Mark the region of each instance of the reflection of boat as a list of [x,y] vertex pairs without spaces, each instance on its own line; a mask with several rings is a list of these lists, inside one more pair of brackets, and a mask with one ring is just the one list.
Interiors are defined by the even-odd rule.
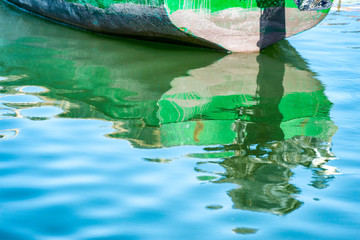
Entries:
[[[230,55],[211,65],[190,71],[188,76],[176,78],[171,82],[171,89],[164,93],[157,103],[159,109],[157,113],[158,126],[146,124],[142,129],[143,133],[135,128],[137,132],[127,131],[121,131],[116,134],[110,134],[114,137],[132,139],[134,146],[143,147],[166,147],[182,145],[197,145],[230,144],[237,142],[239,138],[234,130],[239,121],[247,122],[250,127],[252,121],[257,127],[264,121],[272,121],[278,116],[265,116],[270,119],[262,119],[253,111],[264,111],[259,108],[259,87],[271,89],[269,94],[276,94],[270,97],[268,101],[275,101],[275,108],[279,107],[283,118],[278,124],[282,130],[286,140],[299,135],[316,137],[328,141],[334,132],[333,124],[329,117],[330,103],[324,94],[321,83],[317,81],[296,52],[286,44],[281,44],[278,50],[274,48],[259,56],[253,55]],[[262,77],[258,77],[259,65],[268,67],[272,73],[267,73]],[[278,54],[276,50],[286,54],[285,59],[279,61],[272,57],[272,54]],[[281,74],[281,69],[276,69],[280,65],[284,73],[280,80],[276,82],[276,74]],[[122,126],[127,129],[132,129],[130,121]],[[148,139],[150,131],[158,137]],[[284,85],[284,94],[280,91]],[[272,114],[277,111],[266,105],[273,110]],[[277,91],[280,95],[276,96]]]
[[306,30],[318,24],[327,14],[331,6],[332,0],[280,0],[276,1],[260,0],[227,1],[221,0],[95,0],[54,0],[50,2],[41,0],[6,0],[24,9],[49,18],[78,27],[102,33],[160,40],[190,43],[218,49],[224,49],[232,51],[243,52],[255,51],[274,43],[284,38]]
[[[113,122],[115,132],[107,135],[114,138],[127,139],[136,148],[160,148],[187,145],[206,146],[204,152],[187,155],[200,160],[195,169],[202,174],[210,175],[213,183],[233,183],[239,186],[228,191],[235,208],[279,214],[286,214],[298,208],[302,204],[293,196],[301,190],[290,183],[293,168],[300,165],[309,168],[314,172],[312,186],[323,189],[334,174],[324,164],[334,156],[330,150],[330,141],[336,129],[329,116],[331,104],[325,95],[323,87],[298,53],[285,41],[266,49],[259,54],[231,55],[216,54],[189,48],[178,47],[165,49],[157,44],[147,47],[130,42],[120,43],[111,39],[98,38],[69,29],[65,29],[26,15],[20,15],[7,11],[7,7],[0,3],[0,19],[2,23],[0,34],[0,70],[2,94],[16,94],[25,86],[33,85],[48,88],[46,92],[32,93],[46,101],[26,104],[13,102],[1,103],[0,107],[15,112],[14,117],[22,116],[23,109],[35,106],[51,105],[60,107],[65,111],[57,117],[81,119],[95,118]],[[205,171],[205,164],[215,164],[223,167],[223,173]],[[154,161],[163,162],[168,160],[157,159]],[[158,57],[153,59],[155,52]]]
[[[259,87],[270,89],[268,94],[275,94],[270,100],[278,101],[279,107],[283,116],[281,126],[287,139],[297,135],[306,135],[315,136],[327,140],[332,134],[322,128],[330,129],[332,124],[327,114],[331,105],[323,93],[323,89],[310,71],[289,64],[275,59],[270,52],[259,56],[251,55],[230,55],[212,65],[205,68],[190,71],[190,77],[175,78],[172,82],[172,88],[164,94],[159,102],[160,108],[158,114],[162,125],[159,129],[166,131],[163,141],[165,145],[196,145],[229,144],[235,141],[234,130],[230,127],[238,120],[261,122],[253,112],[259,102],[257,98]],[[298,64],[302,61],[293,49],[285,45],[285,49],[280,50],[290,58],[297,58]],[[202,132],[196,141],[192,136],[200,120],[204,126]],[[268,71],[262,78],[258,78],[259,66],[266,66]],[[277,68],[279,64],[284,73],[280,81],[276,82],[276,75],[282,73]],[[282,83],[284,87],[284,96],[276,96],[276,92],[282,91]],[[184,127],[175,127],[182,121]],[[227,125],[226,130],[221,127]]]
[[[333,133],[329,116],[330,103],[325,96],[320,82],[314,78],[314,74],[308,70],[304,61],[292,47],[284,43],[268,50],[259,56],[255,54],[238,55],[234,54],[226,56],[187,48],[180,49],[154,45],[150,48],[134,44],[121,44],[111,39],[97,38],[68,29],[57,27],[27,15],[12,14],[5,5],[1,5],[1,19],[3,23],[0,34],[3,44],[0,49],[0,61],[6,75],[20,75],[25,77],[9,84],[22,86],[28,83],[45,87],[51,90],[41,95],[51,99],[68,102],[63,117],[86,118],[100,118],[113,121],[120,131],[109,136],[129,139],[137,147],[166,147],[184,145],[232,144],[238,140],[233,125],[240,120],[251,122],[261,121],[251,113],[259,103],[256,95],[259,87],[274,77],[276,67],[284,68],[283,81],[272,84],[277,87],[284,86],[284,96],[280,96],[279,108],[283,116],[280,124],[286,139],[299,135],[313,136],[327,141]],[[272,74],[266,73],[258,78],[260,65],[271,69]],[[31,61],[40,48],[42,53],[42,61]],[[12,32],[15,27],[22,38],[16,39],[16,35]],[[57,48],[61,43],[68,47],[63,50]],[[52,39],[46,41],[43,36]],[[155,53],[159,56],[153,59]],[[280,91],[276,88],[272,92]],[[60,51],[66,51],[64,55]]]

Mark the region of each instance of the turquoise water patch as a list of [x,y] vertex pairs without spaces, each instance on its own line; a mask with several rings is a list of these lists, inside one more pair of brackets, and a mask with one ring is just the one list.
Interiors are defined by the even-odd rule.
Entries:
[[7,96],[0,96],[0,102],[11,103],[27,103],[25,104],[34,103],[38,103],[43,102],[43,100],[36,96],[28,95],[11,95]]
[[25,87],[21,87],[17,88],[18,91],[26,93],[37,93],[46,92],[47,90],[46,88],[39,86],[23,86]]
[[44,118],[50,118],[60,114],[64,111],[63,110],[57,107],[49,106],[44,106],[40,107],[36,107],[24,109],[20,111],[20,114],[25,117],[33,119],[39,118],[43,119]]

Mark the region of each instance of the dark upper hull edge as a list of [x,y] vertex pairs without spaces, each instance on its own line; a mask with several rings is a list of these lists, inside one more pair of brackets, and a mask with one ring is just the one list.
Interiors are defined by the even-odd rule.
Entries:
[[62,0],[50,1],[52,2],[37,0],[7,0],[5,1],[27,11],[55,21],[83,29],[103,34],[119,36],[141,39],[153,40],[165,42],[200,46],[208,48],[226,51],[223,47],[211,42],[191,35],[181,31],[175,26],[171,22],[164,7],[157,7],[144,5],[126,4],[121,3],[112,5],[109,9],[103,9],[95,7],[91,5],[83,5]]

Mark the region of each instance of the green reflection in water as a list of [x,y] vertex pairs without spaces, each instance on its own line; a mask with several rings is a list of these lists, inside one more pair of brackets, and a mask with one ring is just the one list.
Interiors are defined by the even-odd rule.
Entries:
[[[0,3],[1,28],[0,35],[0,71],[2,94],[19,96],[19,89],[25,86],[38,86],[48,90],[31,94],[45,100],[32,102],[1,102],[1,109],[14,112],[13,117],[22,117],[22,110],[30,107],[55,106],[65,110],[56,117],[85,119],[94,118],[113,122],[114,132],[107,137],[129,140],[135,148],[158,148],[189,145],[206,146],[204,152],[188,155],[199,160],[195,170],[209,175],[200,177],[199,181],[209,181],[215,183],[233,183],[240,186],[228,192],[236,208],[282,215],[289,213],[300,207],[302,203],[294,197],[301,191],[290,182],[293,174],[291,169],[300,165],[310,168],[314,174],[313,187],[325,188],[335,172],[324,164],[334,157],[330,150],[330,143],[336,129],[329,116],[331,104],[324,93],[324,88],[298,53],[285,40],[258,54],[236,54],[228,55],[189,48],[106,38],[62,27],[25,14],[17,15],[6,6]],[[223,174],[203,170],[206,164],[217,164],[224,168]],[[151,162],[170,162],[169,159],[145,159]],[[36,120],[45,120],[35,118],[27,117]]]

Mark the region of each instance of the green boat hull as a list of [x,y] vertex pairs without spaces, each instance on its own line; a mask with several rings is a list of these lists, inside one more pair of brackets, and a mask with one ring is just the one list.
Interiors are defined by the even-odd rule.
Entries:
[[114,35],[178,43],[182,43],[235,52],[254,52],[266,47],[282,39],[306,30],[315,26],[327,15],[330,6],[326,5],[325,9],[309,11],[300,11],[293,0],[279,0],[275,1],[255,0],[238,1],[228,0],[55,0],[50,2],[46,0],[7,0],[12,4],[31,12],[66,24],[100,33]]

